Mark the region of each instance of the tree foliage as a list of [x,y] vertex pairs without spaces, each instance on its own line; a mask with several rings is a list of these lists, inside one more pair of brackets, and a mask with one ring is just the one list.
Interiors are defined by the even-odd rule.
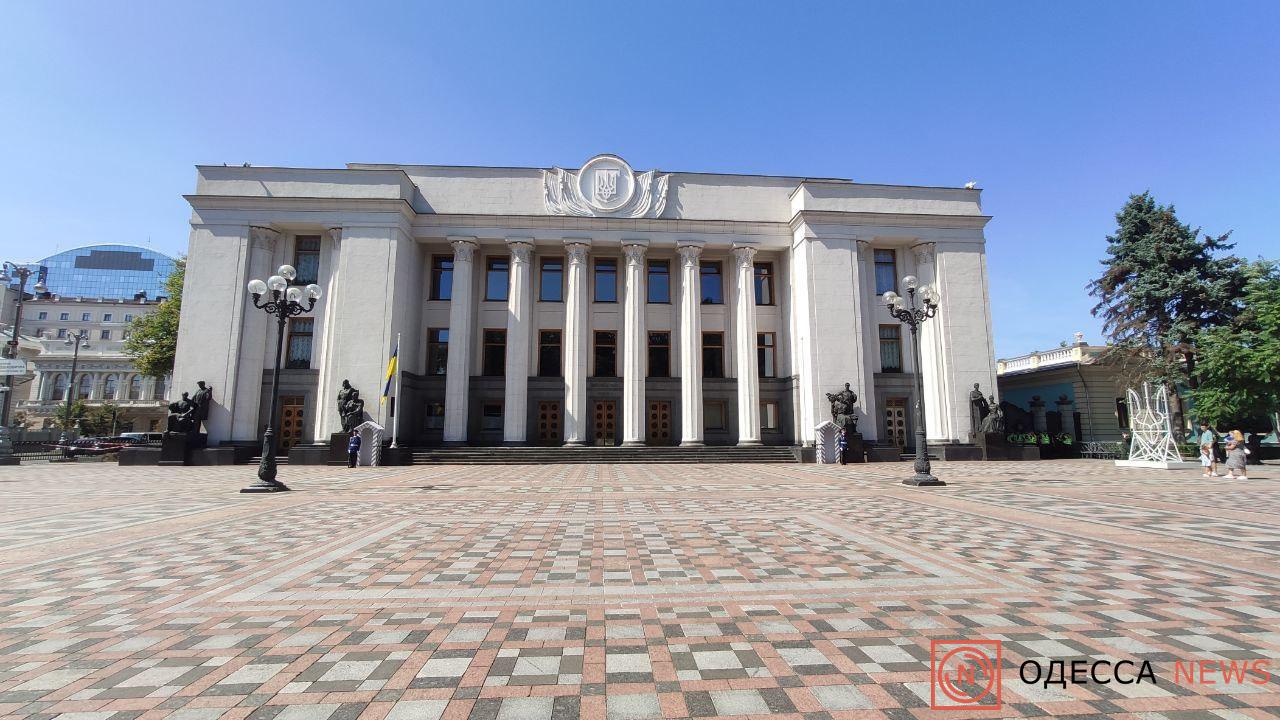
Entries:
[[1280,410],[1280,269],[1275,261],[1263,261],[1249,264],[1242,311],[1231,324],[1203,330],[1195,341],[1199,358],[1199,384],[1192,392],[1196,416],[1216,426],[1266,431],[1271,425],[1270,416]]
[[1112,359],[1129,368],[1135,374],[1173,386],[1184,384],[1194,389],[1198,383],[1196,340],[1203,329],[1231,323],[1239,313],[1246,276],[1242,259],[1225,253],[1234,247],[1227,235],[1211,236],[1178,220],[1173,206],[1160,206],[1148,192],[1132,196],[1116,217],[1118,230],[1108,237],[1107,256],[1101,276],[1088,285],[1092,295],[1099,299],[1092,313],[1104,320],[1104,332],[1114,347]]
[[162,378],[172,373],[174,366],[183,287],[185,275],[185,259],[179,259],[174,270],[166,280],[164,285],[168,298],[153,312],[136,317],[130,326],[130,334],[124,345],[124,352],[133,357],[136,368],[143,374]]

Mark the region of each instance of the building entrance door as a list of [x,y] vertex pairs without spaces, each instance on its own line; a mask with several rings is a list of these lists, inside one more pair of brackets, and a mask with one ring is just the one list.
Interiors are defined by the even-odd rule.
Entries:
[[602,400],[594,402],[593,425],[593,438],[596,445],[612,446],[616,444],[616,401],[610,400]]
[[901,449],[905,449],[907,437],[906,418],[906,411],[907,399],[900,397],[886,398],[885,417],[885,436],[888,442],[895,444]]
[[649,405],[648,424],[648,445],[670,445],[672,441],[672,434],[671,401],[651,401]]
[[559,401],[539,401],[537,409],[537,435],[539,444],[546,445],[558,445],[562,443],[562,426],[561,405]]
[[304,418],[304,398],[300,396],[280,396],[280,413],[277,449],[279,453],[287,455],[289,448],[302,441]]

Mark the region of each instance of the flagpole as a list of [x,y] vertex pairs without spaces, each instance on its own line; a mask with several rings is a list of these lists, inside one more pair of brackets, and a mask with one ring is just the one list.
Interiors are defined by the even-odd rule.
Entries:
[[[397,448],[398,424],[401,413],[401,408],[395,406],[398,406],[401,386],[401,374],[399,371],[397,356],[397,365],[395,369],[395,375],[396,385],[392,409],[393,411],[393,422],[391,448]],[[397,333],[396,353],[398,353],[401,337],[400,333]]]

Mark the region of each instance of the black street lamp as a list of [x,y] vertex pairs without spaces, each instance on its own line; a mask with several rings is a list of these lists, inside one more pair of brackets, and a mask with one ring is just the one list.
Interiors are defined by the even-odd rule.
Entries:
[[[290,490],[287,486],[276,480],[277,470],[275,455],[275,434],[273,428],[278,408],[278,396],[284,333],[288,318],[312,311],[322,289],[314,283],[303,288],[289,285],[297,276],[295,268],[289,265],[283,265],[265,282],[259,279],[253,279],[248,283],[247,288],[253,299],[254,306],[277,318],[277,345],[274,365],[270,412],[263,438],[262,455],[258,471],[259,482],[241,489],[241,493],[268,493]],[[265,302],[261,302],[263,295],[269,292],[271,297]],[[304,307],[300,302],[305,295],[308,304]]]
[[67,390],[64,421],[59,443],[63,447],[66,454],[65,446],[69,443],[68,433],[71,423],[72,404],[75,392],[76,384],[75,379],[78,363],[79,349],[89,349],[88,339],[90,335],[88,329],[79,333],[69,332],[63,343],[73,347],[73,358]]
[[[911,333],[915,364],[916,393],[915,418],[916,456],[914,462],[915,476],[903,480],[903,484],[918,486],[942,486],[947,484],[932,475],[926,440],[922,359],[918,334],[919,326],[936,314],[939,298],[938,294],[930,285],[918,290],[918,279],[914,276],[908,275],[901,281],[908,294],[906,299],[891,291],[884,294],[883,299],[891,315],[909,326]],[[917,306],[916,299],[917,292],[919,292],[923,307]]]
[[[12,330],[12,336],[3,349],[5,359],[14,359],[18,357],[19,337],[25,299],[25,287],[30,276],[37,272],[25,266],[6,261],[0,268],[0,285],[8,286],[12,281],[13,277],[17,277],[19,282],[16,313]],[[5,384],[7,388],[2,409],[0,409],[0,427],[8,429],[13,391],[13,375],[7,375]],[[37,277],[37,281],[33,288],[36,293],[43,293],[48,290],[43,281]]]

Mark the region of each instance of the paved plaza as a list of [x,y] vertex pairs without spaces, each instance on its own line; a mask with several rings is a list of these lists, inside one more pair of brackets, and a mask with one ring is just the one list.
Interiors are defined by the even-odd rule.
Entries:
[[[1280,717],[1280,466],[1251,471],[1251,481],[1204,480],[1197,471],[1119,470],[1106,461],[939,464],[948,488],[916,489],[898,484],[910,466],[896,463],[842,467],[803,465],[595,465],[280,469],[291,494],[240,495],[254,468],[122,468],[99,462],[0,469],[0,717],[126,720],[130,718],[328,720],[764,717],[798,720],[1059,715],[1146,719]],[[1002,640],[1002,708],[982,713],[930,710],[930,639]],[[1019,680],[1019,665],[1026,660],[1151,660],[1158,683],[1029,685]],[[1272,674],[1264,683],[1174,683],[1175,661],[1267,660]]]

